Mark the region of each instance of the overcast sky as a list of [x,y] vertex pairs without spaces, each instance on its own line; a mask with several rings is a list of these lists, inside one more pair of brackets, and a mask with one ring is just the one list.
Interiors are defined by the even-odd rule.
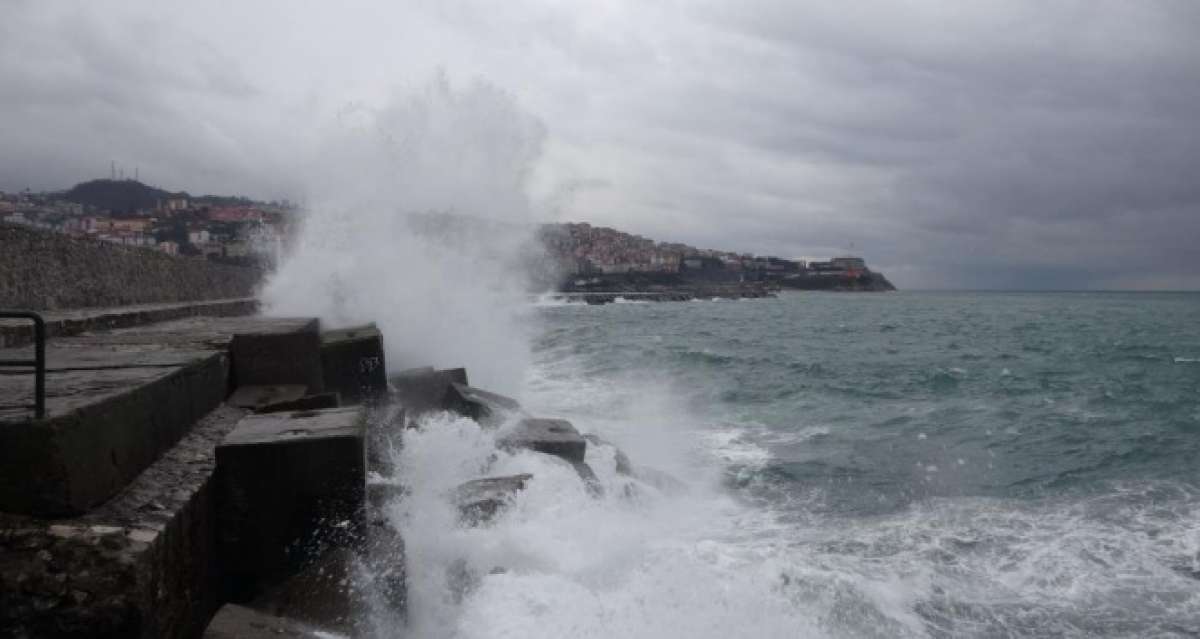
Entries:
[[[156,186],[198,192],[307,199],[314,168],[323,162],[322,133],[355,109],[380,109],[445,81],[454,96],[482,86],[538,124],[520,128],[537,139],[512,142],[534,151],[498,155],[500,161],[529,158],[528,185],[534,216],[554,220],[586,221],[700,246],[795,257],[857,252],[903,287],[1200,288],[1200,1],[1164,0],[805,2],[492,1],[242,2],[220,11],[198,2],[55,2],[0,0],[0,190],[53,189],[107,174],[112,160]],[[472,135],[489,128],[487,99],[471,101]],[[446,166],[448,185],[458,179],[454,166]],[[465,208],[448,195],[444,207]]]

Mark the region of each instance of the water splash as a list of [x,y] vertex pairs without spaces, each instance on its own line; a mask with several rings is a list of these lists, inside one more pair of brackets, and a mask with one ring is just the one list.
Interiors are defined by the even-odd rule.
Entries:
[[385,334],[389,370],[430,364],[468,366],[474,381],[502,391],[517,392],[514,383],[528,358],[528,340],[522,319],[527,278],[521,258],[530,248],[532,208],[524,186],[539,157],[545,133],[540,121],[522,110],[508,94],[484,82],[457,89],[443,76],[420,89],[400,96],[382,107],[348,106],[329,127],[308,180],[308,203],[298,238],[261,292],[267,313],[281,315],[317,315],[329,326],[376,321]]

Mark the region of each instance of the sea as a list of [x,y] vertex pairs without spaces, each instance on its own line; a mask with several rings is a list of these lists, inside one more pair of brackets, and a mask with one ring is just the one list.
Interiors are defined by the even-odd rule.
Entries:
[[[588,305],[544,301],[527,309],[530,362],[513,381],[522,404],[534,415],[569,419],[580,431],[598,436],[586,453],[604,494],[592,495],[571,466],[539,453],[496,451],[497,432],[460,417],[432,415],[396,448],[398,480],[410,493],[388,511],[406,535],[409,571],[409,629],[380,628],[390,636],[554,638],[921,637],[1200,637],[1200,294],[1093,292],[909,292],[864,294],[793,292],[770,299]],[[528,485],[489,525],[468,526],[459,521],[447,497],[462,480],[530,472]],[[633,472],[617,472],[618,448]]]

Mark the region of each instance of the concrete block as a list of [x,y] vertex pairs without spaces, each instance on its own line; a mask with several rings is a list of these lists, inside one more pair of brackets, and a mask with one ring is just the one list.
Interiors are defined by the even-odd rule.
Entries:
[[444,400],[445,408],[459,413],[485,425],[495,425],[506,416],[521,411],[519,403],[515,399],[459,383],[452,383],[446,392]]
[[76,637],[150,639],[199,636],[220,604],[220,584],[216,547],[216,511],[212,478],[214,446],[237,423],[243,412],[224,405],[206,417],[117,496],[80,518],[44,520],[0,514],[0,637]]
[[231,405],[252,410],[258,410],[265,406],[285,402],[295,401],[305,396],[308,388],[304,385],[250,385],[248,386],[239,386],[226,401]]
[[467,385],[467,374],[464,368],[434,370],[431,366],[403,371],[389,378],[389,382],[395,393],[395,398],[406,410],[410,416],[417,416],[426,412],[446,409],[445,403],[447,391],[455,383]]
[[363,562],[372,569],[368,571],[368,581],[362,585],[362,591],[373,612],[390,616],[402,623],[407,619],[407,571],[405,542],[399,531],[392,526],[387,519],[376,512],[370,519],[364,544],[360,552]]
[[230,596],[240,601],[252,595],[263,583],[303,564],[305,560],[329,546],[343,545],[361,534],[364,521],[364,496],[366,476],[365,413],[360,407],[252,415],[243,419],[216,449],[220,504],[220,543]]
[[306,395],[297,399],[275,402],[260,406],[254,411],[258,413],[290,412],[336,408],[341,406],[339,394],[335,392],[327,392],[318,394]]
[[524,489],[527,482],[533,477],[529,473],[510,476],[487,478],[470,481],[458,486],[451,497],[451,501],[459,509],[461,520],[469,525],[478,525],[489,521],[512,501],[516,493]]
[[321,333],[321,352],[325,389],[339,393],[343,402],[347,404],[355,404],[372,401],[381,397],[387,392],[387,378],[382,335],[374,324],[364,326],[328,331]]
[[594,446],[601,447],[612,447],[614,452],[615,471],[619,474],[631,477],[634,473],[632,464],[626,453],[614,444],[595,435],[595,434],[583,434],[584,439]]
[[318,393],[324,390],[319,323],[315,319],[305,322],[299,329],[287,330],[267,330],[234,334],[230,347],[233,383],[237,386],[298,384],[306,386],[309,393]]
[[397,500],[402,499],[408,494],[407,488],[399,484],[379,482],[373,482],[368,484],[367,489],[367,500],[370,508],[379,511],[386,508]]
[[225,604],[219,611],[203,634],[203,639],[315,639],[328,638],[329,634],[295,620],[273,615],[235,604]]
[[587,463],[582,461],[571,462],[571,464],[583,483],[590,496],[597,498],[603,497],[605,493],[603,485],[595,474],[591,467]]
[[383,476],[392,476],[395,470],[394,463],[402,444],[401,434],[406,426],[406,412],[404,408],[393,404],[386,404],[373,407],[368,411],[368,469]]
[[368,635],[372,623],[388,617],[401,624],[406,616],[407,593],[405,545],[402,537],[378,507],[368,504],[368,522],[362,535],[343,545],[324,549],[319,555],[308,558],[300,568],[269,586],[249,604],[253,608],[279,616],[309,623],[316,627],[350,636]]
[[248,604],[252,608],[266,612],[278,617],[293,619],[325,630],[353,636],[355,621],[370,614],[355,583],[357,555],[352,548],[339,547],[330,549],[310,559],[297,571],[273,584]]
[[528,418],[519,421],[513,429],[499,438],[497,444],[505,448],[524,448],[560,457],[573,464],[584,462],[587,442],[569,421],[558,419]]
[[[45,516],[79,515],[113,497],[185,434],[197,420],[220,404],[226,395],[228,363],[224,353],[120,350],[90,350],[75,354],[66,349],[48,349],[54,370],[47,375],[47,407],[49,415],[46,420],[8,422],[0,415],[0,511]],[[25,399],[30,391],[15,384],[26,383],[26,377],[0,376],[0,403],[6,403],[8,392]]]

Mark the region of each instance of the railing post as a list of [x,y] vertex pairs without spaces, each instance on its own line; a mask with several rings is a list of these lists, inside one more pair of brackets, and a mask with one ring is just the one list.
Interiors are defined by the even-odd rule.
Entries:
[[44,319],[38,314],[30,312],[30,316],[34,323],[35,341],[35,418],[40,420],[45,418],[45,389],[46,365],[45,350],[46,332]]
[[0,367],[19,367],[24,368],[32,366],[35,379],[34,402],[33,406],[22,406],[26,408],[33,408],[36,420],[44,419],[46,414],[45,403],[45,390],[46,362],[45,349],[46,333],[45,322],[39,313],[28,311],[10,311],[0,310],[0,319],[27,319],[33,323],[34,333],[34,346],[35,356],[33,360],[0,360]]

